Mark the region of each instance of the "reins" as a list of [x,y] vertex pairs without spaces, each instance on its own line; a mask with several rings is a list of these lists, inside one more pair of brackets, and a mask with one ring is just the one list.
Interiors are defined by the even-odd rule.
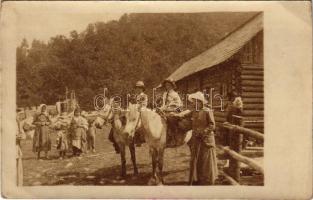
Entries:
[[135,127],[135,131],[136,131],[139,125],[139,123],[141,119],[141,111],[139,111],[139,116]]

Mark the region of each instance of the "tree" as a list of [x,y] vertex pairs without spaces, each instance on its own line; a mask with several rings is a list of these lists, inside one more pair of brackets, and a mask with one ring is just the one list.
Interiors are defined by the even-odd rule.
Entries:
[[171,14],[167,13],[161,14],[125,14],[118,20],[113,20],[106,23],[102,22],[91,23],[80,33],[74,30],[70,32],[70,36],[58,35],[51,38],[47,43],[37,40],[33,40],[30,47],[26,38],[22,41],[16,52],[17,56],[17,106],[36,105],[42,103],[53,104],[57,101],[59,96],[64,96],[64,88],[67,87],[71,90],[75,90],[81,107],[85,109],[92,109],[92,97],[106,86],[112,95],[132,93],[137,80],[143,80],[147,87],[147,93],[151,94],[152,88],[156,86],[186,61],[203,52],[255,15],[257,13],[197,13],[189,14],[183,13]]

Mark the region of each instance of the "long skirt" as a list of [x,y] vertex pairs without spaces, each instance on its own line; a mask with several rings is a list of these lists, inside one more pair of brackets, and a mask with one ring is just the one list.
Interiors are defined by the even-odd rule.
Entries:
[[33,152],[43,151],[47,152],[51,150],[51,144],[50,131],[48,126],[37,126],[35,132],[33,140]]
[[214,185],[216,179],[218,175],[217,161],[215,147],[209,146],[198,138],[192,138],[191,154],[190,171],[189,184],[208,185]]
[[86,146],[86,133],[85,129],[81,128],[77,128],[76,130],[75,128],[72,138],[72,147],[74,147],[82,151],[83,152],[85,152]]

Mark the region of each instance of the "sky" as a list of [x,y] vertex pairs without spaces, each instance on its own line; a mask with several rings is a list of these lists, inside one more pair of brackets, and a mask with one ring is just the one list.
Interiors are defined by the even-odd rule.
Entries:
[[[75,2],[65,1],[47,1],[43,2],[37,1],[7,1],[3,3],[2,8],[3,13],[13,15],[15,20],[7,20],[16,27],[16,31],[17,42],[20,43],[24,37],[30,42],[34,39],[48,41],[50,37],[60,34],[68,36],[70,31],[75,30],[79,32],[83,31],[89,23],[93,23],[99,21],[107,22],[107,21],[119,19],[124,13],[132,13],[136,12],[143,13],[170,12],[201,12],[216,11],[220,10],[212,7],[215,2],[211,2],[209,7],[208,5],[201,2],[191,2],[187,4],[183,2],[147,2],[143,1],[131,2],[125,1],[121,2],[109,1],[84,1]],[[220,11],[232,10],[234,6],[225,9],[225,7],[221,7]]]
[[98,6],[94,4],[85,7],[79,4],[69,4],[64,2],[61,4],[57,2],[44,3],[40,2],[32,2],[26,4],[21,2],[11,7],[16,14],[16,18],[17,29],[16,31],[17,41],[21,42],[25,37],[30,44],[33,39],[35,39],[47,42],[52,37],[58,35],[63,35],[68,36],[71,31],[75,30],[79,32],[83,31],[89,23],[93,23],[101,21],[106,22],[112,20],[118,20],[125,12],[114,11],[105,9],[102,5]]
[[48,41],[50,37],[60,34],[68,36],[72,30],[76,30],[79,32],[83,31],[87,26],[90,23],[101,21],[105,22],[110,20],[117,19],[121,16],[118,14],[102,14],[96,15],[89,13],[82,14],[72,13],[51,13],[48,15],[41,15],[39,16],[35,14],[27,14],[27,16],[19,19],[19,24],[20,24],[18,32],[18,40],[21,41],[23,37],[30,41],[36,39],[46,41]]
[[[16,40],[19,44],[24,37],[30,42],[34,39],[45,41],[48,41],[52,37],[60,34],[68,36],[72,30],[82,31],[86,28],[88,24],[100,21],[105,22],[112,20],[117,20],[125,13],[130,13],[139,12],[144,13],[167,12],[200,12],[237,11],[260,11],[258,7],[252,6],[254,9],[248,6],[249,2],[245,2],[245,7],[238,2],[227,3],[211,1],[209,7],[207,2],[196,1],[187,3],[185,2],[147,2],[143,1],[139,2],[129,2],[125,1],[121,2],[107,1],[101,1],[95,2],[91,1],[85,2],[81,1],[77,2],[65,1],[47,1],[43,2],[37,1],[7,1],[2,4],[2,11],[6,11],[1,15],[9,14],[13,15],[14,20],[9,19],[8,21],[16,27]],[[228,4],[226,6],[222,4]]]

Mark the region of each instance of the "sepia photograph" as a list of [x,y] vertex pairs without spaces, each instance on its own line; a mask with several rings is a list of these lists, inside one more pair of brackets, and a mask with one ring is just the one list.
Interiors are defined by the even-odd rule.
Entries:
[[[3,19],[1,24],[6,24],[2,39],[14,29],[14,53],[9,55],[14,59],[12,69],[14,96],[11,101],[4,89],[4,101],[8,101],[16,107],[13,117],[8,116],[4,124],[10,123],[15,131],[15,155],[7,152],[8,157],[16,162],[15,169],[4,167],[4,174],[7,169],[14,174],[12,181],[18,190],[47,186],[110,186],[118,189],[122,186],[160,186],[160,190],[177,186],[188,186],[185,188],[214,188],[218,186],[237,187],[268,189],[267,181],[275,181],[267,165],[276,163],[278,157],[270,155],[281,144],[289,144],[284,137],[276,137],[281,143],[272,140],[277,131],[272,130],[275,115],[264,113],[280,108],[272,101],[281,102],[273,90],[283,82],[271,81],[271,76],[280,77],[272,71],[275,67],[269,63],[272,50],[266,50],[265,39],[270,38],[274,47],[276,37],[268,35],[265,31],[271,28],[265,9],[256,6],[252,9],[238,7],[231,10],[231,3],[224,4],[226,9],[191,9],[180,2],[181,9],[167,7],[171,2],[159,2],[160,12],[148,2],[81,2],[77,3],[69,2],[31,2],[24,7],[16,2],[7,5],[6,20],[13,16],[11,26]],[[305,29],[304,33],[311,33],[311,26],[305,25]],[[277,48],[277,60],[283,60],[278,52],[284,48]],[[280,121],[275,119],[275,126],[281,127]],[[309,83],[309,77],[303,77],[305,84]],[[299,43],[299,54],[310,49],[302,50]],[[307,41],[311,41],[311,37],[303,34]],[[82,9],[83,5],[88,5],[91,9]],[[297,155],[291,151],[284,155]],[[78,193],[73,193],[73,197],[79,198]],[[305,5],[299,3],[299,10]],[[303,22],[304,18],[294,17]],[[7,76],[1,76],[4,82]],[[302,62],[309,60],[303,57]],[[291,80],[285,84],[293,84]],[[280,113],[282,121],[284,114]]]
[[[19,131],[17,139],[18,181],[18,185],[153,185],[163,184],[176,185],[263,185],[263,98],[263,12],[213,12],[206,13],[125,13],[113,20],[103,21],[91,21],[83,31],[74,30],[67,34],[61,33],[46,40],[23,38],[16,51],[17,95],[17,112]],[[20,175],[22,168],[24,173]]]

